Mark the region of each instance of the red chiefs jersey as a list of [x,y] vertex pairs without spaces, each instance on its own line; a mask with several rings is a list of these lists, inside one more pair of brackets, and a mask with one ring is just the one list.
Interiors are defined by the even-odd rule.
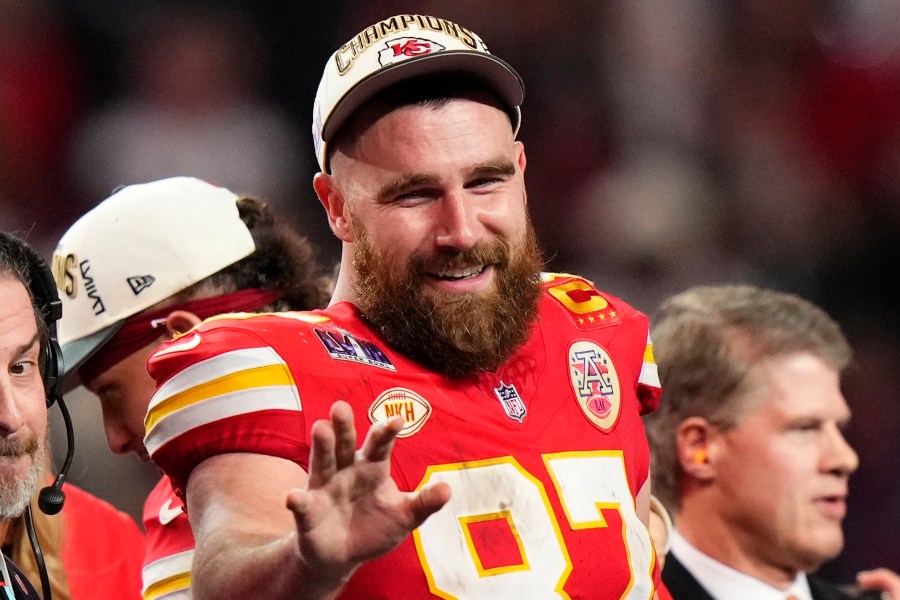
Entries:
[[185,512],[182,500],[178,498],[172,488],[169,478],[164,476],[151,492],[144,504],[143,523],[146,536],[146,553],[142,570],[143,590],[143,600],[190,600],[190,573],[195,543],[192,531]]
[[327,417],[332,403],[340,398],[352,404],[361,437],[372,423],[399,414],[406,421],[393,449],[391,474],[401,490],[414,490],[436,480],[450,483],[452,499],[393,551],[360,567],[344,589],[343,598],[652,598],[658,573],[649,533],[635,514],[634,498],[648,477],[649,453],[640,415],[655,408],[660,393],[645,316],[576,276],[544,274],[538,318],[528,341],[496,372],[449,379],[392,350],[348,302],[322,311],[215,317],[153,354],[148,365],[159,386],[148,411],[146,445],[154,460],[171,476],[176,490],[183,490],[192,469],[207,457],[226,452],[262,453],[286,458],[307,469],[312,422]]
[[125,600],[135,600],[140,598],[140,568],[145,549],[145,538],[132,517],[105,501],[76,486],[66,483],[61,487],[67,498],[61,516],[63,520],[63,536],[62,559],[73,600],[91,600],[103,598],[115,598]]

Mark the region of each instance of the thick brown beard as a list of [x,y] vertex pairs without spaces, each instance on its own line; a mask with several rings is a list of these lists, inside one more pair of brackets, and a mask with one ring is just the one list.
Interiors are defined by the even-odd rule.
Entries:
[[[381,333],[391,346],[422,365],[449,376],[460,376],[497,369],[526,341],[537,313],[539,293],[538,279],[543,264],[533,228],[529,221],[523,240],[514,248],[502,240],[492,245],[479,244],[464,252],[447,252],[427,258],[417,254],[412,256],[402,272],[387,268],[359,223],[355,223],[354,264],[357,275],[357,303],[363,314]],[[495,271],[496,290],[479,294],[449,294],[437,292],[425,284],[428,272],[453,270],[480,264],[492,265]]]

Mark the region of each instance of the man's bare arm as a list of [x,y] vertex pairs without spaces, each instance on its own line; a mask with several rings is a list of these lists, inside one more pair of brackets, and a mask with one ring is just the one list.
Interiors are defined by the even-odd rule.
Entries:
[[210,458],[197,467],[189,478],[187,493],[189,514],[197,543],[192,576],[192,591],[196,600],[240,599],[256,597],[314,600],[333,598],[362,562],[390,551],[450,498],[447,484],[431,485],[417,492],[401,492],[390,477],[390,453],[402,420],[373,425],[358,451],[351,407],[342,401],[333,405],[330,418],[313,424],[309,475],[294,463],[278,458],[253,454],[227,454]]

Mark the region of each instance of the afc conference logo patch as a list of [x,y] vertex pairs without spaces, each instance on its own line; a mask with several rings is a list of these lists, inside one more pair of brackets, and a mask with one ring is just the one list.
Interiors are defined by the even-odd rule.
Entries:
[[378,55],[379,64],[383,67],[389,65],[417,56],[431,53],[446,50],[446,47],[433,41],[421,38],[411,37],[402,37],[386,41],[385,44],[386,48],[380,51]]
[[432,413],[432,407],[426,399],[409,389],[396,387],[386,390],[380,394],[369,408],[368,415],[370,422],[374,424],[381,421],[386,421],[392,417],[399,416],[403,418],[404,424],[397,436],[399,438],[409,437],[419,431],[424,425]]
[[595,343],[588,341],[577,341],[570,346],[568,354],[568,364],[573,392],[581,410],[591,423],[603,432],[609,432],[617,422],[621,406],[620,385],[615,366],[607,351]]

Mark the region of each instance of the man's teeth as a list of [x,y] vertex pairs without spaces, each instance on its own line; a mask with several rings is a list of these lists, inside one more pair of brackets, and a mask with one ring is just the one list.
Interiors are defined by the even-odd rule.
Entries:
[[483,271],[485,267],[482,265],[459,270],[447,271],[440,271],[436,273],[437,276],[442,278],[457,279],[462,279],[476,276]]

